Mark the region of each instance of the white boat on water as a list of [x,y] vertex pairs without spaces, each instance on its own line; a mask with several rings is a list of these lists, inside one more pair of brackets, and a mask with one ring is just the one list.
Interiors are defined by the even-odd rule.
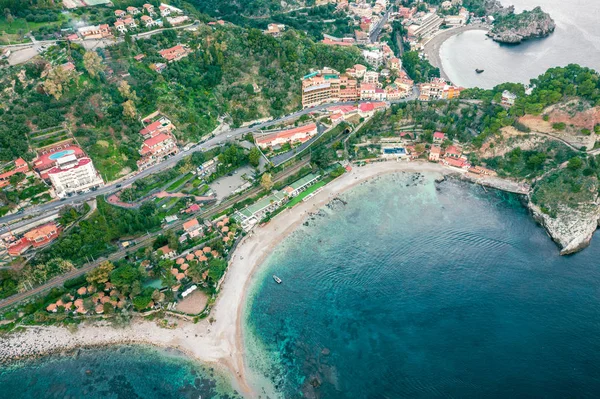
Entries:
[[272,276],[275,281],[277,284],[281,284],[282,282],[282,280],[278,277],[275,275]]

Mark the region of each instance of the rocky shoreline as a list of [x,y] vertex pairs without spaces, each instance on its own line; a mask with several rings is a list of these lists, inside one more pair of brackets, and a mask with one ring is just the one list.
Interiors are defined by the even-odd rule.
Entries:
[[458,177],[466,181],[494,189],[507,192],[511,192],[522,196],[523,204],[529,211],[534,220],[544,228],[550,238],[556,243],[560,250],[560,255],[567,255],[576,253],[584,249],[589,246],[594,233],[600,225],[600,205],[596,203],[587,205],[581,209],[574,209],[565,207],[553,217],[545,213],[536,205],[532,202],[529,190],[526,191],[525,186],[522,186],[522,191],[510,181],[497,178],[489,178],[484,181],[479,179],[475,179],[467,175],[455,174],[457,175],[446,175],[439,179],[438,183],[449,177]]
[[552,239],[560,248],[560,255],[569,255],[580,251],[589,246],[594,233],[599,226],[600,216],[600,207],[596,205],[586,210],[568,208],[562,209],[554,218],[542,212],[540,208],[534,204],[528,199],[527,205],[533,217],[540,225],[544,227],[548,234]]

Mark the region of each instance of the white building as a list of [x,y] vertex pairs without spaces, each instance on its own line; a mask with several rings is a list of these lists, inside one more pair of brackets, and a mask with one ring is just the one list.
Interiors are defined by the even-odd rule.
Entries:
[[502,105],[510,107],[513,106],[517,98],[517,96],[507,90],[504,90],[502,94],[501,101]]
[[375,71],[369,71],[365,73],[364,76],[363,82],[365,83],[378,84],[379,82],[379,73]]
[[103,185],[103,180],[95,169],[91,159],[87,157],[78,158],[74,155],[60,157],[57,161],[57,165],[48,171],[48,176],[58,196],[62,198],[69,194],[101,186]]
[[384,58],[384,53],[379,50],[363,50],[363,55],[365,59],[369,64],[375,68],[377,68],[383,64]]

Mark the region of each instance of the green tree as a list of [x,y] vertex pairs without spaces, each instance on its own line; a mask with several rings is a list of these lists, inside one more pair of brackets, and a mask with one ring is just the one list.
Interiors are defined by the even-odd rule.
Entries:
[[249,152],[248,157],[250,165],[257,167],[259,164],[261,156],[261,153],[259,149],[255,147],[253,147]]
[[578,156],[571,158],[568,162],[568,167],[569,169],[574,171],[579,169],[582,167],[583,163],[582,159],[579,157]]

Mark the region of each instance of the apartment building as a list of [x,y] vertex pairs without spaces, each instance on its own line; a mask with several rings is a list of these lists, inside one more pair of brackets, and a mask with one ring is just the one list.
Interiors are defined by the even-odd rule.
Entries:
[[[344,89],[355,87],[356,82],[352,82],[346,77],[341,78],[339,72],[329,68],[324,68],[323,70],[314,72],[303,77],[302,84],[302,103],[303,107],[310,107],[329,102],[337,102],[340,98],[340,91],[343,82]],[[351,90],[344,93],[345,96],[350,95]]]
[[420,94],[419,99],[423,101],[458,98],[461,91],[465,88],[449,85],[444,79],[438,78],[434,78],[429,82],[423,83],[419,85]]
[[51,183],[58,197],[63,198],[71,194],[102,186],[104,182],[94,167],[91,159],[87,157],[78,158],[74,155],[69,155],[58,158],[56,166],[49,170],[47,173]]
[[438,16],[435,12],[429,12],[429,13],[411,20],[412,24],[407,28],[408,38],[411,39],[418,39],[430,36],[437,31],[444,22],[444,20]]
[[143,142],[140,154],[143,157],[137,162],[140,170],[145,169],[161,161],[169,156],[177,154],[178,150],[175,139],[170,133],[159,133]]
[[379,82],[379,73],[374,71],[369,71],[364,74],[363,82],[365,83],[378,84]]
[[369,64],[375,68],[377,68],[383,65],[384,60],[384,56],[383,52],[378,49],[374,49],[376,50],[363,50],[362,54],[367,62]]

